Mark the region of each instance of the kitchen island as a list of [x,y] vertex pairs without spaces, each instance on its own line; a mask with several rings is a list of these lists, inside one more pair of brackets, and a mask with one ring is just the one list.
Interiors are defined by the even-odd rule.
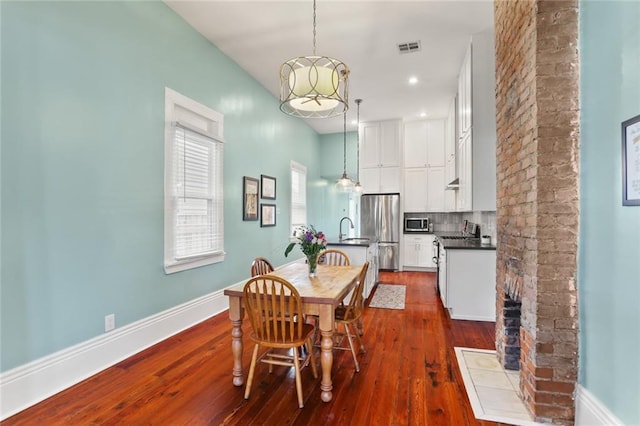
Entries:
[[327,248],[337,249],[343,251],[349,258],[351,265],[361,265],[368,261],[370,265],[367,272],[364,290],[364,299],[368,298],[371,292],[377,283],[378,279],[378,240],[374,237],[363,236],[356,238],[346,238],[342,240],[336,239],[328,239]]

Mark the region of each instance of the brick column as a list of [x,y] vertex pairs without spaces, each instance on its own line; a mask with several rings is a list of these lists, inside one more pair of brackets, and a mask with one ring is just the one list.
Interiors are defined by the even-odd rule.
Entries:
[[[522,280],[520,344],[521,390],[525,402],[538,421],[572,424],[574,414],[573,394],[577,377],[577,294],[576,287],[578,222],[579,60],[577,51],[578,29],[578,13],[577,0],[549,1],[543,0],[495,1],[496,51],[497,172],[497,207],[498,249],[496,346],[500,357],[504,355],[504,299],[506,283],[512,281],[514,273]],[[511,271],[507,265],[519,265],[519,271]]]

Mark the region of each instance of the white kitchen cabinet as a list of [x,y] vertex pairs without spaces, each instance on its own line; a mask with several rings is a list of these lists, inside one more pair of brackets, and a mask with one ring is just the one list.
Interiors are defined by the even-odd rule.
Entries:
[[[361,245],[328,244],[328,248],[334,248],[343,251],[349,258],[351,265],[363,265],[367,260],[369,263],[369,268],[366,275],[364,293],[364,297],[368,298],[373,288],[378,280],[378,242],[372,243],[367,246]],[[345,302],[348,302],[349,297],[347,297]]]
[[430,167],[426,168],[404,168],[404,212],[439,212],[444,210],[445,181],[444,174],[444,167]]
[[363,188],[363,192],[367,194],[374,193],[399,193],[401,190],[401,171],[400,167],[381,167],[377,168],[360,169],[360,181]]
[[445,160],[445,120],[422,120],[418,121],[406,122],[404,126],[404,188],[403,195],[405,212],[444,211],[445,176],[444,172]]
[[438,167],[431,167],[427,168],[427,187],[426,185],[427,198],[426,211],[431,212],[439,212],[445,210],[445,169],[442,165]]
[[[496,133],[494,32],[490,30],[472,35],[471,43],[460,72],[458,90],[459,103],[458,110],[458,151],[457,156],[460,187],[457,204],[457,211],[496,211]],[[464,185],[466,192],[461,192]]]
[[457,211],[472,211],[472,187],[473,183],[472,166],[472,156],[471,133],[467,133],[460,141],[458,148],[458,170],[459,186],[457,200]]
[[433,256],[433,242],[435,238],[434,234],[411,235],[405,234],[403,246],[404,250],[404,266],[407,267],[428,268],[433,269],[435,265],[432,260]]
[[379,123],[381,136],[380,143],[380,161],[381,167],[401,167],[401,120],[388,120]]
[[458,133],[459,137],[463,136],[471,129],[472,123],[472,53],[473,45],[470,44],[464,57],[458,78]]
[[421,121],[413,121],[404,123],[404,168],[412,168],[444,166],[445,162],[445,120],[423,120]]
[[365,193],[384,193],[401,191],[401,171],[400,164],[401,146],[400,141],[401,123],[398,119],[378,122],[364,123],[360,125],[360,181]]
[[486,321],[496,321],[495,307],[496,303],[496,250],[479,250],[447,249],[446,254],[446,299],[451,319]]
[[400,167],[400,129],[401,122],[397,120],[365,123],[360,124],[360,168],[389,167]]
[[[456,135],[456,98],[453,98],[449,108],[448,114],[445,126],[445,184],[449,184],[457,178],[456,157],[457,136]],[[444,192],[444,210],[447,212],[451,212],[456,210],[456,197],[457,191],[452,189],[446,189]]]
[[404,170],[404,193],[403,191],[404,209],[405,212],[427,212],[427,168],[412,168]]
[[375,168],[379,167],[381,163],[380,158],[380,127],[379,123],[376,122],[372,123],[364,123],[360,125],[360,168]]

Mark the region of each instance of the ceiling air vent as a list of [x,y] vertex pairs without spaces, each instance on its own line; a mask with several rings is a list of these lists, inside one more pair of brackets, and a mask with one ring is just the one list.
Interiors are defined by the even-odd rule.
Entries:
[[414,42],[410,42],[402,43],[398,44],[398,49],[401,54],[417,52],[421,50],[421,48],[420,41],[412,41]]

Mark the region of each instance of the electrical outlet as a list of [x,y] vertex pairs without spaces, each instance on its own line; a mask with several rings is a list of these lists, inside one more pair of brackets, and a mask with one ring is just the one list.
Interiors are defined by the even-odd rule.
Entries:
[[107,332],[113,330],[115,327],[115,314],[111,314],[106,316],[105,317],[104,321],[105,325],[105,332]]

